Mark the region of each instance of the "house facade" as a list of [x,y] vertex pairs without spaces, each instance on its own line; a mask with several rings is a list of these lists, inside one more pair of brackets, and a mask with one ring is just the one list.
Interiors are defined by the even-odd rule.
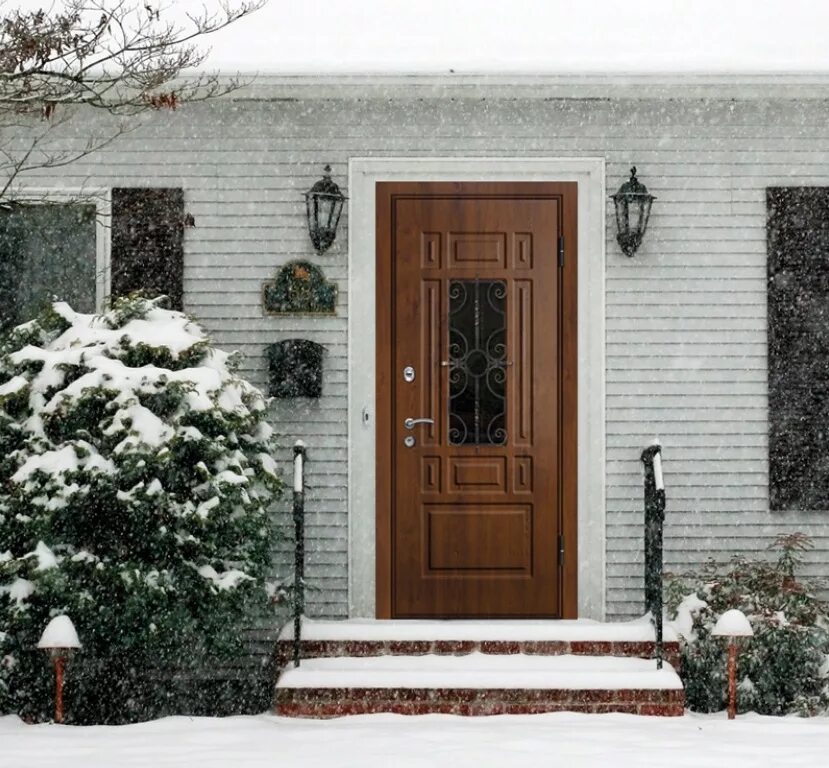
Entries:
[[[822,279],[821,237],[805,243],[803,232],[821,232],[823,196],[814,188],[829,187],[829,80],[823,77],[359,76],[261,77],[231,97],[155,114],[110,146],[69,166],[27,176],[21,194],[72,204],[81,224],[60,219],[73,244],[61,280],[45,256],[6,274],[7,285],[71,285],[69,300],[91,309],[113,291],[146,278],[202,323],[218,346],[242,352],[241,373],[266,390],[269,384],[269,347],[286,339],[305,339],[323,347],[321,396],[276,398],[271,407],[287,474],[296,438],[307,446],[307,613],[321,617],[526,617],[622,619],[642,615],[643,530],[642,449],[657,437],[663,446],[666,491],[665,564],[672,572],[763,550],[777,535],[802,530],[814,539],[804,575],[829,577],[829,542],[821,432],[805,428],[803,412],[822,417]],[[263,299],[281,266],[310,261],[336,289],[333,312],[275,311]],[[635,167],[655,199],[644,241],[631,258],[620,250],[611,196]],[[333,246],[317,255],[310,242],[304,195],[328,163],[347,200]],[[129,202],[139,201],[145,226],[167,228],[182,266],[171,271],[157,261],[126,267],[130,250],[147,252],[123,218]],[[293,554],[288,539],[274,553],[274,573],[288,577]],[[83,143],[84,121],[75,121],[64,141]],[[811,347],[790,341],[793,318]],[[34,300],[10,289],[6,305]],[[33,237],[30,254],[44,250]]]

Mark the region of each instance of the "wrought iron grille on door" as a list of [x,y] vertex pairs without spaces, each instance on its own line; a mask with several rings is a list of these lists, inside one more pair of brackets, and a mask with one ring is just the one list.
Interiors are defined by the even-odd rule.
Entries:
[[449,284],[449,402],[449,444],[454,445],[505,445],[507,438],[506,411],[506,369],[508,365],[506,343],[506,310],[507,286],[504,280],[452,280]]

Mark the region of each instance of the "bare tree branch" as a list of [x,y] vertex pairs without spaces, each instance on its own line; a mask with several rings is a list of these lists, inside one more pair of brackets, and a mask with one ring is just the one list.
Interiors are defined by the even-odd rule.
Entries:
[[213,10],[205,6],[200,14],[186,13],[182,20],[168,20],[172,6],[159,5],[155,0],[64,0],[44,10],[30,11],[10,10],[0,1],[0,135],[17,137],[25,129],[28,137],[24,145],[6,142],[0,152],[0,201],[7,196],[21,174],[70,164],[111,144],[128,130],[125,122],[114,127],[105,135],[89,137],[85,146],[57,151],[49,143],[57,127],[77,117],[77,106],[84,106],[129,119],[149,110],[175,109],[184,103],[214,98],[232,92],[244,83],[238,78],[223,79],[213,72],[182,77],[203,63],[209,50],[199,46],[199,41],[261,8],[268,0],[215,0]]

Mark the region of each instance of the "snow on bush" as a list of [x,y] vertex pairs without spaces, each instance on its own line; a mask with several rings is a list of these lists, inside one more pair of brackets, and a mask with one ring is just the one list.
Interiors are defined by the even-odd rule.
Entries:
[[796,578],[795,571],[802,561],[802,552],[811,547],[809,539],[800,533],[779,537],[771,546],[779,553],[776,561],[735,557],[726,568],[710,563],[702,572],[669,577],[666,592],[666,601],[676,629],[682,640],[682,674],[688,707],[696,711],[711,712],[723,709],[726,704],[726,639],[711,634],[717,621],[728,609],[739,609],[748,616],[755,637],[742,639],[738,661],[738,706],[740,710],[776,715],[793,713],[811,715],[826,711],[829,706],[829,606],[815,596],[814,586]]
[[266,402],[260,392],[235,374],[227,353],[212,348],[202,329],[183,314],[162,308],[161,302],[130,296],[102,315],[80,315],[61,302],[37,319],[12,330],[0,342],[0,708],[35,718],[49,716],[52,685],[47,655],[34,647],[51,617],[66,613],[76,625],[83,647],[69,666],[67,695],[69,713],[76,722],[119,722],[153,716],[180,707],[185,685],[213,659],[238,652],[242,630],[266,604],[264,581],[273,537],[267,508],[282,487],[273,460],[272,430],[265,421]]

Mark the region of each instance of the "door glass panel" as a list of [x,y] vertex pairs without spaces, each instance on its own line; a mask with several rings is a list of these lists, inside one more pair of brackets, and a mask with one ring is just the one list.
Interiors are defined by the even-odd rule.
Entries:
[[505,409],[506,397],[506,282],[501,280],[452,280],[449,284],[449,444],[454,445],[504,445],[507,439]]

